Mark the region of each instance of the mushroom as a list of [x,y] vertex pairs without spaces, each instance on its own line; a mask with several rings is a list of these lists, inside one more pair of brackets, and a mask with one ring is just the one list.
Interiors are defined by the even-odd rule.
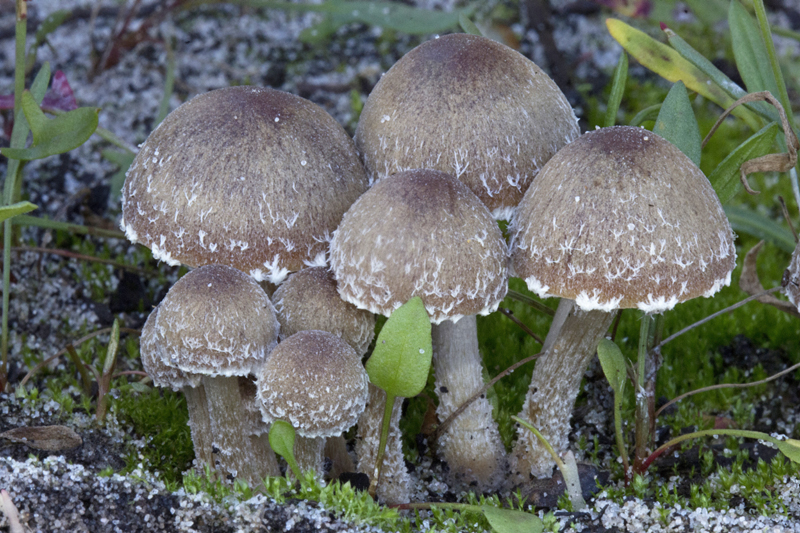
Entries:
[[257,399],[265,423],[271,423],[280,419],[289,422],[297,432],[294,451],[299,468],[304,471],[311,470],[322,477],[322,454],[326,438],[340,435],[354,424],[364,409],[366,403],[368,378],[360,357],[350,345],[339,337],[327,332],[313,330],[299,332],[282,341],[273,351],[257,378]]
[[246,416],[241,399],[238,377],[258,372],[277,341],[278,324],[272,304],[262,289],[251,277],[231,267],[222,265],[207,265],[189,272],[173,285],[159,306],[155,322],[155,332],[163,363],[188,375],[201,376],[203,388],[207,397],[214,445],[218,450],[218,456],[222,469],[253,484],[259,484],[265,475],[272,474],[270,465],[257,464],[247,430]]
[[[507,291],[507,248],[499,228],[484,205],[465,185],[453,177],[437,170],[411,170],[392,175],[378,182],[349,209],[333,236],[330,251],[331,263],[341,297],[361,308],[387,316],[414,296],[420,296],[434,325],[432,329],[436,385],[440,398],[438,414],[442,421],[484,384],[478,347],[475,315],[494,312]],[[481,489],[495,486],[503,476],[505,451],[488,401],[484,397],[472,404],[452,424],[443,438],[442,449],[452,474],[466,485],[474,483]]]
[[784,275],[784,279],[786,280],[784,289],[790,303],[800,310],[800,241],[796,246],[796,247],[791,257],[790,263]]
[[[309,267],[294,273],[278,287],[272,297],[281,327],[281,337],[286,338],[300,331],[309,330],[318,330],[330,332],[348,342],[361,358],[365,355],[374,336],[375,319],[372,313],[358,308],[342,300],[337,291],[335,280],[330,270],[324,267]],[[326,444],[326,451],[333,451],[331,478],[337,473],[350,472],[355,469],[347,452],[343,436],[329,438]],[[372,401],[368,401],[366,409],[359,420],[359,436],[365,429],[365,421],[375,409]],[[388,445],[402,457],[401,443],[392,441]],[[372,400],[376,387],[370,385],[369,399]],[[359,466],[364,461],[364,455],[359,451]],[[382,417],[383,408],[379,407],[380,412],[375,416]],[[377,450],[377,441],[373,447]]]
[[130,241],[150,247],[155,258],[174,266],[181,263],[194,267],[210,264],[226,264],[250,274],[255,280],[278,284],[288,273],[309,265],[324,265],[328,238],[349,206],[369,185],[353,144],[341,126],[320,107],[300,97],[272,89],[241,86],[219,89],[196,97],[170,113],[143,144],[127,174],[122,193],[122,228]]
[[[570,417],[584,372],[600,340],[605,335],[617,309],[636,308],[647,314],[661,313],[691,298],[714,295],[721,287],[729,285],[736,258],[733,233],[712,186],[693,162],[672,144],[644,128],[614,127],[589,132],[560,150],[543,168],[517,209],[510,226],[512,267],[516,275],[525,280],[528,288],[542,298],[556,296],[562,299],[542,350],[548,352],[537,360],[521,417],[539,429],[557,452],[567,449]],[[549,476],[554,463],[532,434],[520,428],[512,456],[512,469],[521,475]]]
[[403,170],[429,168],[453,174],[468,186],[490,210],[495,218],[508,218],[543,164],[561,147],[578,137],[580,133],[575,115],[566,98],[554,82],[535,64],[513,49],[484,37],[459,33],[439,37],[423,43],[406,54],[384,74],[369,96],[361,114],[355,136],[356,147],[366,167],[371,183]]
[[189,422],[195,454],[201,467],[205,464],[214,467],[211,421],[209,416],[206,395],[201,383],[201,376],[193,374],[187,374],[178,369],[164,363],[160,347],[161,343],[156,332],[156,323],[158,312],[158,306],[149,315],[141,331],[140,344],[140,354],[144,370],[151,378],[155,386],[173,389],[175,391],[182,391],[186,400],[189,417]]
[[332,273],[325,267],[309,267],[294,273],[278,287],[272,297],[281,330],[281,338],[287,338],[297,332],[307,330],[318,330],[330,332],[348,342],[361,357],[365,354],[374,336],[375,319],[373,315],[346,302],[339,296]]

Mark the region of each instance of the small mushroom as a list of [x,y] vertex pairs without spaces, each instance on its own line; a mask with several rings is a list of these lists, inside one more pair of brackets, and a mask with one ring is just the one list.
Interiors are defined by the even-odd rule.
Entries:
[[578,137],[580,133],[575,115],[566,98],[554,82],[535,64],[513,49],[484,37],[459,33],[438,37],[423,43],[406,54],[385,73],[370,94],[361,114],[355,136],[355,143],[372,182],[403,170],[426,168],[439,170],[456,176],[485,204],[495,218],[507,218],[543,165],[561,147]]
[[[584,371],[618,309],[637,308],[647,314],[665,312],[681,302],[700,296],[709,297],[729,284],[736,257],[733,233],[711,184],[693,162],[672,144],[644,128],[614,127],[589,132],[560,150],[545,166],[520,203],[510,226],[512,266],[517,276],[524,279],[529,289],[543,298],[557,296],[562,298],[542,350],[550,350],[536,362],[530,387],[520,416],[538,428],[558,453],[567,449],[571,413]],[[552,474],[552,460],[533,434],[520,428],[512,457],[512,469],[526,480],[529,473],[540,478]]]
[[312,470],[319,476],[323,476],[322,455],[326,437],[338,436],[355,424],[366,403],[368,378],[359,356],[351,346],[339,337],[327,332],[311,330],[299,332],[282,341],[272,352],[257,379],[257,397],[264,421],[268,424],[280,419],[289,422],[297,432],[294,451],[297,462],[302,471]]
[[[507,289],[507,248],[499,228],[484,205],[465,185],[453,177],[436,170],[412,170],[398,173],[381,180],[362,196],[346,213],[331,242],[331,263],[341,297],[361,308],[387,316],[415,295],[421,297],[433,324],[434,364],[437,390],[441,391],[438,415],[442,421],[484,385],[475,316],[496,310]],[[503,479],[505,453],[489,402],[484,398],[473,403],[454,422],[443,437],[442,450],[454,476],[465,485],[476,484],[480,489],[493,487]]]
[[182,263],[194,267],[210,264],[225,264],[250,274],[255,280],[278,284],[288,273],[312,264],[324,265],[328,239],[349,206],[369,187],[353,143],[340,125],[319,106],[299,97],[273,89],[240,86],[221,89],[197,96],[169,114],[143,144],[127,174],[122,193],[122,228],[130,241],[150,247],[154,257],[171,265]]
[[260,286],[249,276],[231,267],[220,265],[208,265],[189,272],[173,285],[159,306],[155,326],[163,364],[193,376],[201,376],[203,388],[207,397],[213,435],[213,445],[219,450],[218,457],[223,469],[253,484],[260,483],[264,475],[275,475],[268,465],[257,464],[247,428],[246,418],[237,377],[257,373],[277,341],[278,325],[273,306]]

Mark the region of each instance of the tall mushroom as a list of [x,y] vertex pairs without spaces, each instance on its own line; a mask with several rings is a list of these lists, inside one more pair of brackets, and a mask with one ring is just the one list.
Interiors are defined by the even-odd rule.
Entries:
[[230,87],[199,95],[170,113],[145,141],[128,172],[122,193],[123,230],[130,241],[150,247],[155,258],[173,265],[181,263],[194,267],[209,264],[226,264],[250,274],[255,280],[277,284],[289,273],[310,264],[324,265],[327,241],[346,210],[367,187],[367,178],[352,142],[340,125],[320,107],[300,97],[268,88]]
[[202,383],[208,402],[208,411],[213,432],[213,445],[219,450],[218,457],[223,469],[253,484],[259,483],[268,472],[268,466],[256,464],[247,428],[237,376],[245,376],[258,372],[277,342],[278,324],[272,304],[260,286],[249,276],[231,267],[220,265],[208,265],[191,271],[175,283],[159,306],[155,321],[155,332],[163,363],[188,375],[202,376]]
[[372,182],[402,170],[429,168],[453,174],[478,196],[496,218],[508,218],[541,167],[556,151],[580,135],[577,120],[566,98],[553,81],[535,64],[513,49],[487,38],[465,34],[449,34],[423,43],[406,54],[384,74],[369,96],[360,117],[354,140]]
[[[644,128],[615,127],[591,131],[560,150],[544,167],[518,207],[510,227],[512,266],[517,276],[525,280],[529,289],[542,297],[559,296],[562,300],[542,351],[549,350],[537,362],[521,416],[539,429],[559,453],[568,446],[569,420],[584,371],[611,322],[616,309],[637,308],[646,313],[660,313],[699,295],[709,297],[729,283],[736,258],[733,233],[715,192],[702,172],[675,146]],[[520,429],[512,457],[512,467],[520,476],[550,476],[553,462],[532,433]]]
[[287,421],[294,427],[299,437],[295,442],[295,457],[302,471],[312,470],[322,477],[322,452],[326,438],[340,435],[355,424],[366,403],[368,378],[360,357],[350,345],[340,338],[328,332],[312,330],[299,332],[284,340],[275,348],[258,376],[257,383],[257,400],[265,422],[270,423],[280,419]]
[[[381,180],[362,196],[346,213],[331,242],[331,264],[341,297],[361,308],[387,316],[414,296],[421,296],[433,324],[434,362],[437,389],[440,399],[438,414],[442,421],[483,385],[481,358],[478,350],[475,314],[487,314],[496,309],[507,291],[507,248],[499,228],[484,205],[465,185],[453,177],[435,170],[412,170],[398,173]],[[443,438],[442,449],[453,475],[465,485],[476,484],[479,489],[491,488],[501,481],[504,471],[505,453],[489,402],[483,398],[474,403],[452,424]]]

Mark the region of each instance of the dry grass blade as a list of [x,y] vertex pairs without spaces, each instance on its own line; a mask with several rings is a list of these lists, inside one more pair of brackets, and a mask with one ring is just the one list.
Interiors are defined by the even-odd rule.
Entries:
[[51,426],[29,427],[20,427],[12,429],[0,434],[0,438],[5,438],[12,442],[26,445],[31,448],[48,451],[57,451],[73,449],[79,446],[83,443],[82,439],[75,431],[68,427],[59,425],[53,425]]
[[761,193],[752,189],[747,180],[747,176],[752,173],[769,171],[786,172],[795,166],[797,162],[797,151],[800,147],[800,143],[789,122],[783,107],[777,99],[768,91],[761,91],[743,96],[726,109],[703,140],[702,144],[703,148],[727,115],[740,105],[756,101],[766,101],[775,107],[779,113],[781,124],[786,139],[787,153],[769,154],[744,162],[740,168],[740,179],[747,192],[754,195]]
[[746,253],[743,263],[742,272],[739,281],[739,285],[742,291],[750,295],[762,294],[756,299],[760,302],[775,307],[780,310],[795,317],[800,318],[800,311],[790,303],[779,299],[771,294],[763,294],[764,288],[758,276],[757,269],[757,258],[764,244],[763,239]]

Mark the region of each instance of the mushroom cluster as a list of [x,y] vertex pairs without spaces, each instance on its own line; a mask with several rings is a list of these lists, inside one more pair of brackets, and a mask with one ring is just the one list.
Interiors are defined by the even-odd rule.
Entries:
[[[176,283],[146,321],[141,342],[142,362],[156,384],[185,392],[197,458],[253,483],[281,472],[264,436],[270,423],[285,419],[298,431],[295,452],[300,467],[324,477],[323,449],[338,457],[330,474],[354,469],[342,433],[358,422],[357,459],[360,472],[374,473],[386,393],[370,383],[362,362],[374,337],[375,313],[388,316],[411,298],[421,297],[432,323],[434,373],[440,423],[453,414],[485,385],[475,317],[495,311],[507,292],[509,275],[521,276],[536,295],[562,298],[535,369],[521,416],[538,428],[558,452],[566,449],[570,415],[585,367],[619,308],[637,308],[646,314],[659,313],[696,296],[710,296],[729,283],[735,260],[734,236],[707,178],[675,146],[643,128],[607,128],[580,136],[576,118],[561,90],[536,65],[512,49],[480,36],[457,34],[432,39],[409,52],[383,76],[368,98],[353,141],[323,109],[297,96],[266,88],[230,87],[198,96],[172,112],[143,144],[127,176],[122,195],[123,229],[130,241],[148,246],[158,260],[194,268]],[[508,483],[551,474],[552,462],[532,435],[522,430],[510,457],[506,454],[489,399],[480,396],[447,426],[439,449],[459,487],[490,491]],[[401,504],[412,496],[398,427],[402,411],[399,398],[391,410],[391,427],[378,499]],[[797,303],[797,250],[790,265],[788,298]],[[496,219],[510,219],[508,245]]]

